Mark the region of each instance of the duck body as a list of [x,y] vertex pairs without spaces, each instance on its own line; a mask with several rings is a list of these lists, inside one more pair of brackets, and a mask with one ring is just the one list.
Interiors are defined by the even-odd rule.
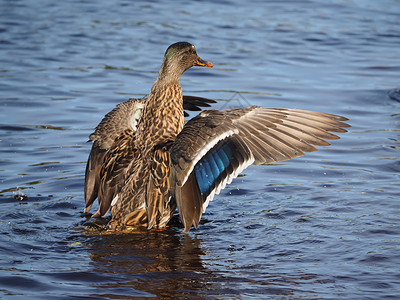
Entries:
[[301,110],[252,107],[222,111],[206,110],[185,124],[185,109],[198,110],[200,106],[208,106],[213,100],[183,95],[179,80],[183,72],[194,65],[212,67],[211,63],[201,60],[198,56],[193,45],[185,42],[172,44],[166,51],[159,75],[148,96],[142,99],[130,99],[106,115],[89,138],[94,141],[87,165],[85,177],[85,213],[88,213],[95,199],[98,198],[99,207],[93,217],[104,217],[111,208],[111,220],[108,225],[109,230],[122,230],[140,227],[153,228],[162,228],[166,226],[177,208],[186,233],[192,226],[197,227],[201,217],[208,204],[219,191],[249,165],[269,163],[286,160],[303,155],[307,152],[318,150],[313,145],[330,145],[325,139],[338,139],[336,135],[330,132],[346,132],[346,118],[329,114]]
[[[149,95],[142,99],[133,99],[121,104],[104,118],[90,137],[94,142],[87,166],[85,180],[85,212],[89,211],[96,197],[99,201],[99,209],[92,217],[104,217],[111,208],[112,219],[108,227],[114,230],[143,226],[150,228],[161,228],[165,226],[172,216],[176,208],[174,201],[170,201],[170,169],[171,165],[169,147],[184,126],[184,104],[181,86],[179,80],[183,72],[194,65],[205,66],[212,66],[211,63],[201,60],[196,53],[194,46],[185,42],[181,42],[172,45],[167,49],[158,78],[154,84]],[[199,102],[202,98],[188,96],[186,102],[192,111],[203,105]],[[207,99],[203,99],[207,102],[214,102]]]
[[[169,150],[166,144],[173,141],[183,128],[185,122],[183,108],[183,99],[182,90],[179,82],[170,82],[165,86],[155,86],[144,105],[141,117],[139,121],[136,133],[126,141],[122,141],[122,146],[126,143],[132,143],[130,151],[133,155],[130,159],[131,164],[128,177],[121,188],[118,198],[125,199],[130,199],[134,201],[117,201],[111,210],[113,218],[109,226],[114,229],[120,226],[135,226],[142,225],[150,228],[157,227],[164,227],[171,217],[176,206],[169,204],[169,195],[170,159]],[[113,173],[112,168],[105,173]]]

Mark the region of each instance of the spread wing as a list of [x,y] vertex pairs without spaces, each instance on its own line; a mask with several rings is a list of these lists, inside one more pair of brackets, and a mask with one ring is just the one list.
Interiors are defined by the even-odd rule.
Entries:
[[216,101],[211,99],[204,98],[195,96],[183,95],[183,107],[185,112],[184,113],[185,117],[189,116],[187,115],[189,114],[185,111],[201,111],[203,107],[210,107],[212,103],[216,103]]
[[173,144],[171,150],[171,156],[175,186],[175,197],[181,219],[185,227],[185,233],[193,226],[197,228],[198,223],[210,200],[234,178],[247,167],[252,164],[264,164],[287,160],[304,155],[304,152],[309,152],[317,150],[314,145],[319,146],[326,146],[331,144],[324,139],[336,139],[340,137],[330,132],[343,133],[349,125],[343,122],[346,118],[334,115],[295,109],[264,108],[253,106],[252,107],[219,111],[209,110],[202,113],[188,122]]
[[[106,156],[116,139],[125,133],[129,133],[131,137],[134,133],[141,114],[145,99],[131,99],[119,104],[103,118],[95,130],[89,137],[93,143],[86,167],[85,176],[84,194],[85,198],[85,207],[84,212],[88,213],[94,201],[98,197],[101,179],[100,171],[104,163]],[[111,177],[113,175],[108,173]]]
[[[84,194],[85,200],[85,207],[84,212],[88,213],[100,190],[100,183],[102,179],[100,174],[103,165],[102,177],[107,174],[108,181],[103,178],[103,182],[117,183],[117,178],[121,180],[124,168],[129,165],[129,154],[124,157],[124,155],[119,155],[120,150],[129,151],[128,143],[120,141],[117,150],[112,151],[112,154],[109,152],[117,138],[121,137],[121,140],[126,140],[127,137],[133,138],[146,98],[146,97],[139,99],[132,98],[125,102],[119,104],[103,118],[96,128],[94,132],[90,135],[90,139],[93,143],[86,167],[85,176]],[[183,95],[183,102],[184,109],[190,111],[199,111],[203,107],[209,107],[211,103],[215,103],[215,100],[193,96]],[[117,190],[115,185],[111,186],[102,184],[103,194],[103,200],[100,204],[102,207],[94,216],[103,215],[108,211],[107,207],[111,204],[112,196]],[[115,173],[111,168],[116,165]],[[108,168],[104,169],[104,164],[108,164]],[[110,181],[110,177],[115,179]],[[120,136],[125,135],[125,137]]]

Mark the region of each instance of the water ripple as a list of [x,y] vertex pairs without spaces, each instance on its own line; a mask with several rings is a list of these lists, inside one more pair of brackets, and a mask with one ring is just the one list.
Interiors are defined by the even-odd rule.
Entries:
[[[83,298],[122,298],[141,297],[210,299],[253,298],[394,298],[398,296],[398,244],[400,229],[398,225],[399,166],[399,48],[400,40],[398,3],[394,0],[376,1],[306,1],[300,5],[291,1],[276,2],[212,1],[187,2],[174,7],[166,2],[120,1],[115,2],[39,1],[34,6],[27,0],[0,2],[0,154],[0,229],[0,293],[6,298],[52,299]],[[274,165],[250,167],[210,203],[197,229],[184,236],[178,217],[166,231],[115,235],[82,229],[86,221],[82,218],[84,169],[90,146],[86,141],[101,117],[122,100],[147,94],[157,74],[165,48],[177,40],[187,40],[195,44],[201,57],[216,64],[212,70],[199,69],[186,72],[181,80],[185,93],[218,99],[215,109],[252,105],[301,108],[345,115],[353,127],[330,146],[300,158]]]

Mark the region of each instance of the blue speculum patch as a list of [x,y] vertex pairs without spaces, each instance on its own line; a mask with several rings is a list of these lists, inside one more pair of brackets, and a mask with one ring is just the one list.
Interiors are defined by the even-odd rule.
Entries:
[[231,163],[230,160],[233,156],[232,150],[227,144],[223,144],[214,148],[210,151],[199,161],[195,167],[195,174],[200,191],[202,195],[208,195],[212,188],[214,183],[221,175]]

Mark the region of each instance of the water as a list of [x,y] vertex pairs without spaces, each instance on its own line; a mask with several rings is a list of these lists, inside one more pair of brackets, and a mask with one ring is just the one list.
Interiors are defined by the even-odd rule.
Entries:
[[[399,140],[400,126],[400,4],[397,0],[375,1],[272,1],[268,2],[222,1],[174,2],[174,6],[158,1],[0,1],[0,234],[0,297],[7,299],[98,299],[121,299],[135,297],[231,299],[236,298],[348,298],[357,299],[396,298],[400,296],[399,254],[400,230]],[[250,167],[212,202],[202,219],[199,229],[183,235],[177,222],[163,232],[142,232],[126,235],[103,235],[82,229],[84,167],[90,148],[87,138],[104,114],[121,101],[146,94],[156,77],[164,51],[169,44],[185,39],[195,44],[200,56],[215,63],[214,69],[194,68],[186,72],[181,81],[186,94],[219,99],[214,108],[249,105],[302,108],[348,116],[352,128],[331,146],[297,159],[269,166]]]

